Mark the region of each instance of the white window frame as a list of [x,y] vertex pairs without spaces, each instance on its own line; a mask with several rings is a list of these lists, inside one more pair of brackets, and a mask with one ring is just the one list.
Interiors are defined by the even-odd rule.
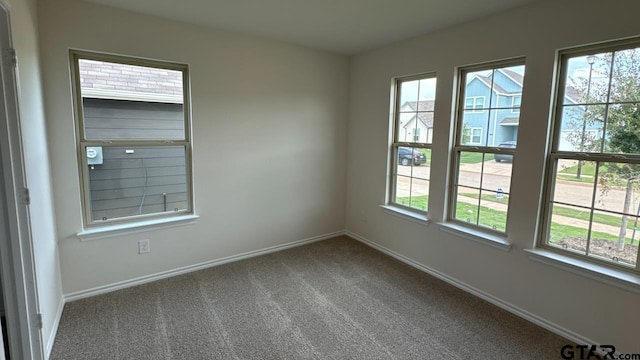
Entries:
[[[586,264],[585,269],[599,273],[607,274],[611,271],[617,273],[631,273],[636,276],[640,275],[640,250],[637,256],[635,268],[608,260],[603,257],[578,253],[577,251],[548,244],[551,229],[552,205],[559,202],[553,201],[557,169],[560,160],[585,161],[599,163],[606,163],[610,162],[640,164],[640,154],[618,154],[603,152],[575,151],[565,151],[559,150],[563,134],[562,125],[563,106],[580,106],[580,104],[564,104],[567,64],[570,58],[590,55],[605,52],[611,52],[640,47],[640,38],[621,40],[558,51],[558,56],[556,86],[552,116],[553,122],[550,134],[552,140],[546,158],[546,173],[541,208],[542,208],[541,219],[539,223],[539,236],[536,243],[536,248],[545,251]],[[603,105],[607,107],[620,102],[607,100],[603,102],[590,103],[585,105]],[[594,207],[595,199],[590,208],[585,207],[585,210],[605,212]],[[588,231],[590,235],[593,222],[591,217]],[[569,263],[573,260],[562,260],[563,263]],[[590,239],[586,239],[588,247]],[[545,258],[553,258],[544,254]],[[597,198],[593,193],[593,199]]]
[[[483,128],[479,127],[473,127],[467,129],[469,133],[467,136],[468,136],[470,140],[468,144],[469,145],[477,145],[482,143]],[[480,137],[479,141],[476,142],[472,141],[475,136],[473,134],[475,130],[479,130],[480,132],[479,139]]]
[[[505,231],[491,228],[477,224],[478,219],[473,223],[456,218],[456,208],[458,192],[458,179],[460,172],[460,157],[463,152],[469,152],[478,153],[483,156],[494,154],[504,154],[515,155],[515,149],[507,148],[502,148],[495,146],[479,146],[479,144],[469,144],[463,145],[463,121],[465,112],[470,113],[470,109],[466,108],[466,101],[469,97],[464,96],[467,83],[465,83],[467,73],[478,71],[499,69],[504,67],[525,65],[525,58],[518,58],[508,60],[492,62],[471,66],[458,68],[457,102],[454,124],[454,146],[452,150],[451,161],[451,173],[449,187],[449,193],[446,220],[447,226],[461,226],[476,237],[480,234],[482,238],[494,241],[503,242],[507,235],[509,219],[509,208],[506,215]],[[492,99],[490,96],[490,103],[483,108],[489,111],[503,109],[497,104],[491,104]],[[478,208],[481,208],[481,199],[478,199]],[[471,135],[476,127],[470,128]],[[483,172],[480,177],[484,176]]]
[[[486,97],[484,96],[469,96],[465,98],[464,109],[465,110],[470,113],[483,113],[485,110]],[[471,100],[472,104],[472,106],[467,108],[467,104],[468,100]]]
[[[116,55],[73,49],[69,51],[74,108],[74,114],[76,121],[76,143],[82,204],[84,229],[110,228],[119,224],[147,224],[151,221],[166,219],[181,219],[188,215],[194,215],[193,206],[194,202],[192,176],[192,157],[189,72],[188,65],[164,61],[152,60],[128,56]],[[84,128],[83,94],[81,90],[79,60],[83,59],[101,61],[179,71],[182,73],[183,87],[184,138],[176,140],[154,139],[147,140],[131,139],[96,140],[86,138]],[[92,215],[92,209],[89,180],[89,167],[86,154],[86,148],[91,147],[155,147],[180,146],[185,148],[185,155],[187,208],[176,211],[127,216],[104,220],[93,220]],[[134,94],[120,94],[120,96],[116,93],[116,97],[103,96],[99,97],[123,100],[141,100]],[[155,99],[151,100],[144,98],[148,101],[173,102],[169,99]]]
[[[429,135],[433,131],[431,127],[427,132],[426,142],[411,141],[407,142],[403,142],[399,141],[399,129],[401,122],[401,86],[403,82],[430,79],[437,79],[435,72],[413,76],[401,77],[395,78],[393,84],[394,97],[392,102],[393,110],[391,131],[392,141],[390,149],[390,159],[391,168],[389,172],[389,180],[387,207],[398,208],[410,214],[416,214],[422,219],[426,219],[428,208],[424,210],[402,204],[396,201],[396,171],[398,164],[398,148],[401,147],[416,149],[427,149],[432,152],[432,144]],[[429,167],[431,162],[431,156],[427,160]],[[415,140],[415,135],[410,136]],[[416,114],[420,113],[417,108]],[[434,104],[434,115],[435,113],[435,102]],[[413,180],[413,175],[409,177]]]
[[516,105],[516,99],[520,99],[520,104],[521,104],[522,99],[522,95],[520,94],[521,95],[516,95],[512,97],[512,102],[511,113],[520,113],[520,107],[521,105]]

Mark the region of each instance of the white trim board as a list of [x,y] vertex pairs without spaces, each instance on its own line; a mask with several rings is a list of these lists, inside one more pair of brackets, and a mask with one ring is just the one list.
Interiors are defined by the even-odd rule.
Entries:
[[259,256],[324,240],[346,234],[343,230],[334,232],[291,242],[262,249],[247,252],[218,259],[165,271],[111,284],[71,293],[64,295],[65,302],[69,302],[102,294],[151,282],[208,268]]
[[598,344],[596,342],[534,314],[527,311],[487,293],[427,266],[417,262],[403,255],[376,243],[348,230],[344,230],[346,235],[366,245],[393,257],[398,260],[404,263],[450,284],[466,292],[471,294],[515,315],[565,338],[578,344]]
[[54,323],[52,327],[49,339],[46,339],[45,355],[45,359],[49,359],[53,348],[62,315],[65,303],[65,299],[63,295],[59,301],[58,309],[57,309],[55,314]]

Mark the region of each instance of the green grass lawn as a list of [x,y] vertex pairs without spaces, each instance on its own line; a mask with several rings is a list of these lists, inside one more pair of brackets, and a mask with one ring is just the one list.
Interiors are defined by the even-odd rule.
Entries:
[[[584,162],[582,166],[581,173],[583,175],[585,175],[593,177],[595,174],[595,163],[591,162]],[[562,169],[559,173],[564,174],[576,176],[578,167],[579,166],[576,165]]]
[[595,163],[591,162],[585,162],[582,166],[581,173],[581,177],[577,179],[577,165],[571,166],[563,169],[558,172],[558,178],[561,179],[571,181],[589,183],[593,183],[595,174]]
[[[585,221],[589,221],[590,213],[586,210],[582,210],[555,205],[553,209],[554,214],[568,217]],[[599,213],[595,213],[593,219],[595,223],[619,227],[621,224],[621,218],[616,216],[603,214]],[[481,195],[482,200],[495,202],[503,204],[508,204],[508,195],[506,195],[501,199],[496,199],[495,195],[489,194]],[[629,217],[627,225],[627,229],[633,230],[634,226],[634,222],[633,218]],[[472,193],[467,194],[460,194],[468,197],[477,199],[479,195]]]
[[[560,215],[582,220],[588,221],[590,215],[589,211],[585,210],[581,210],[559,206],[554,206],[553,210],[553,214]],[[621,218],[615,216],[595,213],[593,217],[593,222],[597,223],[619,227],[621,224]],[[632,230],[634,226],[634,221],[632,218],[628,218],[627,228]]]
[[396,198],[396,202],[399,204],[407,206],[418,209],[424,211],[428,210],[427,209],[428,203],[428,195],[424,195],[420,196],[416,196],[410,199],[409,197],[400,197]]
[[[497,199],[495,194],[488,193],[490,194],[484,194],[481,196],[482,200],[495,202],[507,205],[509,196],[504,194],[502,199]],[[466,197],[478,199],[478,194],[472,193],[466,193],[462,194],[459,194]]]
[[[506,218],[507,216],[506,212],[496,210],[482,206],[479,208],[480,214],[479,223],[483,226],[500,231],[505,231]],[[560,239],[569,237],[582,238],[586,237],[586,230],[578,227],[560,224],[555,222],[551,224],[551,233],[555,239]],[[478,207],[464,202],[458,202],[456,208],[456,219],[463,221],[469,219],[469,223],[476,224]],[[401,197],[396,199],[397,203],[422,210],[427,210],[428,196],[426,195],[413,197],[410,205],[409,201],[409,197]],[[583,219],[585,215],[581,212],[574,209],[570,209],[561,207],[555,207],[554,212],[560,215],[573,217],[579,219]],[[599,214],[594,215],[594,222],[616,226],[620,225],[615,223],[616,217]],[[614,242],[618,242],[618,236],[595,231],[592,232],[590,237]],[[495,197],[489,195],[485,195],[481,197],[485,200],[496,201]],[[627,236],[626,242],[631,243],[631,238]],[[633,222],[630,222],[630,228],[633,229]],[[588,212],[585,219],[588,220]],[[471,194],[465,196],[472,197]],[[627,235],[632,235],[629,231]]]
[[[472,164],[479,163],[483,161],[483,153],[469,152],[462,152],[460,156],[460,163],[465,164]],[[492,160],[494,159],[494,155],[492,154],[486,154],[484,158],[484,161]]]

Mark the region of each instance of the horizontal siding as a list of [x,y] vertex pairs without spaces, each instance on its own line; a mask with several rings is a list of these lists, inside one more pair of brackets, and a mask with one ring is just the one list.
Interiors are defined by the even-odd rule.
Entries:
[[101,99],[83,98],[83,104],[84,110],[83,114],[85,137],[91,140],[146,139],[178,140],[185,138],[183,104],[175,104]]
[[[185,148],[180,146],[142,147],[124,147],[102,146],[103,164],[92,165],[89,169],[90,195],[91,200],[92,216],[93,220],[110,219],[144,214],[157,213],[165,211],[165,193],[167,211],[188,209],[189,200],[187,176],[187,167],[185,161]],[[133,153],[126,152],[133,149]]]
[[[92,216],[94,220],[118,218],[119,217],[134,216],[139,214],[139,207],[135,206],[137,207],[108,210],[102,211],[95,211]],[[149,205],[143,206],[141,214],[145,214],[162,213],[165,206],[158,204],[160,205]],[[167,208],[169,212],[174,210],[175,207],[179,210],[187,209],[187,202],[182,202],[180,203],[172,203],[168,204]]]
[[138,178],[122,179],[121,181],[105,180],[101,180],[91,181],[90,185],[92,192],[102,190],[110,190],[126,188],[140,187],[144,187],[146,182],[146,186],[170,185],[183,183],[186,178],[182,175],[177,176],[169,176],[148,178],[145,182],[145,178]]

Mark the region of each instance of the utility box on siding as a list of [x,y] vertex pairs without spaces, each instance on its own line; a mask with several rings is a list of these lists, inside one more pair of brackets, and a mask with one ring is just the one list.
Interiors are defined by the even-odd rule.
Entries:
[[87,147],[86,149],[87,163],[89,165],[101,165],[103,164],[103,160],[102,147]]

